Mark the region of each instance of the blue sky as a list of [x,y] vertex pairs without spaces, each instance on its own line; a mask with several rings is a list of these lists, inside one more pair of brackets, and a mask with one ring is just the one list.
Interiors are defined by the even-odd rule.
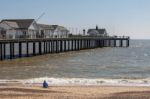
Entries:
[[19,18],[32,18],[36,19],[45,11],[45,15],[37,22],[51,24],[57,24],[65,26],[75,32],[79,32],[76,28],[80,29],[85,28],[93,28],[97,25],[101,28],[106,28],[110,35],[128,35],[132,37],[130,38],[146,39],[150,39],[150,0],[0,0],[0,19],[5,19],[9,18],[14,19]]

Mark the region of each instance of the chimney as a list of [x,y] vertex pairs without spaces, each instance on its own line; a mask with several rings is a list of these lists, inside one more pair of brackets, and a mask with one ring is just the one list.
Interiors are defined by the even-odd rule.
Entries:
[[96,30],[98,30],[98,26],[96,24]]
[[86,30],[84,28],[83,30],[83,34],[85,37],[85,34]]

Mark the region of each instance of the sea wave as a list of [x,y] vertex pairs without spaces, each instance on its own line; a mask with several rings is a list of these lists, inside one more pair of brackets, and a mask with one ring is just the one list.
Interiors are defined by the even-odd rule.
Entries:
[[36,78],[23,80],[0,80],[0,83],[11,83],[9,82],[13,83],[11,82],[15,83],[19,83],[19,82],[23,84],[24,85],[40,85],[42,84],[44,80],[46,80],[50,86],[150,86],[150,79],[107,79],[101,78],[97,79],[99,78],[95,79],[83,78],[53,78],[44,77],[40,78]]

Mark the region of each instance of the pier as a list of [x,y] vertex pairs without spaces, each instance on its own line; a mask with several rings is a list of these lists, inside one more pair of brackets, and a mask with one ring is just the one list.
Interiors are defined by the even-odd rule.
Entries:
[[0,40],[0,60],[12,59],[24,57],[29,57],[38,55],[49,54],[60,53],[72,51],[78,51],[82,50],[98,48],[109,47],[129,47],[130,40],[129,37],[92,37],[70,37],[68,38],[58,38],[40,39],[14,39]]

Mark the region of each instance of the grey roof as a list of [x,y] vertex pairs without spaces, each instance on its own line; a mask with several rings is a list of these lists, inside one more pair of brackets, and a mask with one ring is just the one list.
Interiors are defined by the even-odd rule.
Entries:
[[[10,25],[12,24],[16,24],[15,23],[19,26],[14,25],[16,26],[13,25],[12,27],[20,29],[28,29],[30,26],[34,21],[34,19],[4,19],[6,20],[2,20],[1,22],[5,22],[3,21],[7,22],[8,25],[12,26]],[[10,23],[10,24],[9,24],[9,23]]]
[[58,29],[62,31],[67,31],[70,32],[67,30],[68,29],[62,26],[56,25],[51,25],[41,24],[37,24],[39,28],[47,30],[54,30]]
[[88,33],[93,32],[93,31],[98,33],[101,34],[105,34],[106,33],[106,29],[90,29],[89,28]]
[[70,31],[66,28],[62,26],[57,26],[58,29],[62,31],[66,31],[68,32]]
[[13,29],[15,29],[19,28],[18,24],[15,22],[5,21],[1,21],[5,23],[3,24],[5,24]]
[[98,29],[98,31],[101,35],[102,34],[106,33],[106,29]]
[[57,28],[53,27],[53,25],[40,24],[37,24],[39,28],[47,30],[55,30]]

